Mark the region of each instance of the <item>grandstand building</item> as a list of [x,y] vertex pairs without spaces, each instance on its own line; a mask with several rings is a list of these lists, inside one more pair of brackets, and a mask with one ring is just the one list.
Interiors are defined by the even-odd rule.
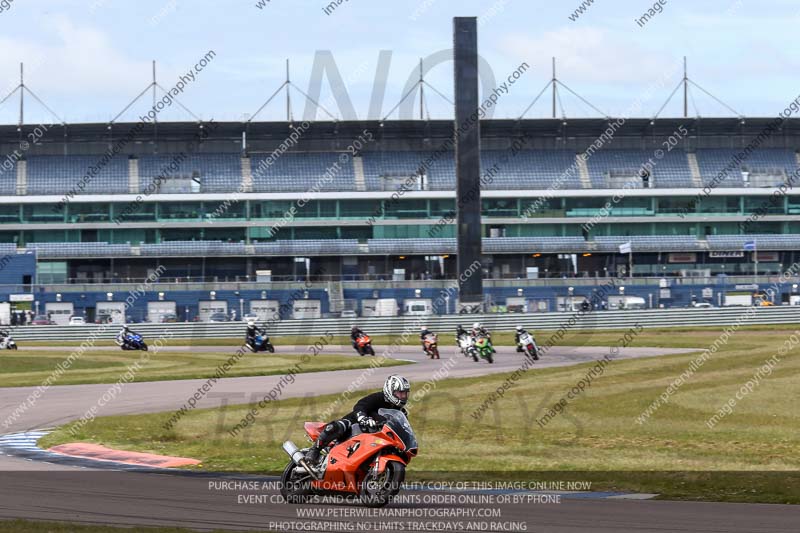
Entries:
[[[175,302],[179,320],[201,315],[201,300],[224,301],[229,309],[247,312],[250,300],[285,301],[301,280],[307,285],[302,298],[320,300],[320,313],[334,313],[364,298],[429,296],[455,276],[455,168],[451,141],[453,122],[444,120],[371,122],[87,124],[47,126],[43,135],[32,126],[0,127],[0,246],[4,255],[20,256],[17,267],[0,269],[1,297],[33,292],[32,305],[71,301],[76,314],[97,312],[97,302],[120,300],[123,284],[135,283],[162,267],[160,300]],[[651,305],[685,305],[726,277],[778,274],[800,260],[800,196],[793,188],[800,173],[800,128],[793,118],[770,130],[773,119],[629,119],[610,129],[611,119],[484,120],[482,124],[483,265],[488,300],[501,306],[513,295],[541,300],[536,310],[552,309],[570,284],[577,295],[603,277],[634,274],[629,291],[650,295]],[[145,319],[149,313],[144,299],[129,311],[135,319]],[[674,289],[664,294],[662,278],[673,278]],[[797,292],[790,282],[784,292]]]

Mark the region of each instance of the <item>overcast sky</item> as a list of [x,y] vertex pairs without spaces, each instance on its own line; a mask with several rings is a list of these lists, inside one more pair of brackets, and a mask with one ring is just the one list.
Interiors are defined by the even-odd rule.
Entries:
[[[358,118],[367,118],[376,72],[381,49],[389,72],[380,114],[385,115],[399,100],[410,77],[414,79],[420,58],[440,58],[452,44],[452,16],[479,16],[479,50],[489,67],[482,74],[500,84],[523,61],[531,66],[498,102],[494,117],[518,117],[550,79],[551,55],[557,58],[559,79],[607,115],[626,115],[633,101],[643,100],[638,116],[653,116],[681,78],[680,59],[688,55],[690,78],[745,116],[773,116],[800,94],[800,45],[796,36],[800,20],[800,4],[790,0],[732,1],[662,0],[663,10],[641,26],[636,21],[652,2],[627,0],[597,0],[574,21],[569,18],[580,1],[498,0],[346,0],[326,15],[324,0],[269,0],[260,10],[255,0],[0,0],[0,89],[4,97],[18,82],[20,60],[26,63],[26,84],[67,122],[108,121],[150,83],[152,59],[157,61],[159,84],[168,89],[211,49],[216,55],[178,99],[202,119],[239,120],[249,117],[284,82],[285,58],[290,60],[293,83],[307,93],[314,63],[323,59],[322,50],[332,54]],[[694,87],[690,101],[690,115],[730,117],[733,113]],[[426,75],[427,82],[452,99],[452,63],[439,62]],[[596,112],[564,90],[558,112],[570,117],[599,116]],[[451,118],[453,106],[427,88],[426,97],[431,118]],[[281,95],[259,114],[259,120],[284,120],[286,100]],[[0,106],[0,124],[17,123],[20,100],[15,96]],[[323,80],[320,101],[338,118],[347,115],[332,96],[327,78]],[[26,96],[26,123],[51,122],[48,113]],[[549,92],[525,116],[542,117],[551,114]],[[174,105],[162,112],[159,120],[190,120],[190,115]],[[680,90],[661,116],[677,116],[682,109]],[[304,98],[296,91],[291,95],[295,117],[306,114]],[[133,120],[153,103],[143,99],[121,118]]]

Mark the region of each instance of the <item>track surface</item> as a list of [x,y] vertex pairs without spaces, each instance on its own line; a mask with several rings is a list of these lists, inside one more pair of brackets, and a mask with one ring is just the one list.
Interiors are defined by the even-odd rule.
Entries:
[[[441,505],[433,503],[405,504],[409,513],[429,508],[433,513],[443,508],[500,508],[502,518],[363,518],[341,515],[362,509],[356,506],[314,506],[329,514],[317,519],[298,519],[298,507],[275,502],[239,503],[240,492],[209,489],[209,477],[128,472],[102,472],[0,455],[0,518],[20,518],[128,525],[178,525],[200,530],[217,528],[270,530],[271,522],[281,522],[274,530],[299,521],[313,531],[354,531],[358,525],[372,531],[401,531],[428,530],[454,521],[486,523],[473,529],[462,525],[461,530],[504,531],[513,523],[524,524],[527,531],[567,533],[589,531],[610,532],[796,532],[800,521],[800,508],[793,506],[563,498],[560,503]],[[1,433],[7,433],[58,425],[77,419],[108,389],[108,385],[52,386],[23,417]],[[424,382],[451,357],[457,359],[448,376],[467,377],[514,370],[523,362],[521,356],[509,348],[499,348],[498,361],[493,365],[471,362],[451,351],[438,361],[426,360],[415,349],[402,348],[393,357],[415,361],[419,364],[376,371],[364,381],[364,389],[375,389],[391,371],[402,373],[414,383]],[[168,411],[180,407],[206,380],[185,380],[126,384],[117,398],[99,412],[99,416]],[[282,376],[220,379],[212,393],[199,402],[197,408],[215,407],[224,401],[240,404],[273,388]],[[342,392],[363,373],[361,369],[315,374],[300,374],[281,397]],[[538,367],[562,366],[594,361],[609,353],[607,348],[565,347],[552,349]],[[0,419],[1,423],[36,387],[0,388]],[[624,348],[615,358],[647,357],[688,350]],[[218,351],[226,347],[186,347],[193,350]],[[275,490],[266,490],[258,494],[275,497]],[[331,522],[320,530],[320,520]]]

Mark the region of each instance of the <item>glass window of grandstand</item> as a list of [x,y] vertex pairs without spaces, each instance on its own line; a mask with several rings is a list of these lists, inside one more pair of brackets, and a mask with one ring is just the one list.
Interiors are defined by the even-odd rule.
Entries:
[[208,241],[213,240],[227,242],[244,242],[246,238],[246,228],[220,228],[211,226],[203,229],[202,234],[202,239]]
[[137,245],[141,243],[155,243],[155,229],[133,228],[125,228],[123,229],[116,228],[109,230],[98,230],[98,241],[120,244],[128,243]]
[[716,221],[710,224],[704,224],[700,225],[698,236],[708,235],[736,235],[740,233],[739,222],[716,222]]
[[427,218],[428,208],[426,200],[402,200],[400,201],[384,200],[385,210],[385,218]]
[[518,201],[515,199],[488,199],[482,200],[482,211],[484,216],[495,217],[514,217],[518,215]]
[[337,227],[296,227],[292,229],[294,239],[303,240],[336,239],[339,238]]
[[68,230],[59,229],[47,230],[37,230],[33,231],[26,231],[21,235],[20,240],[27,243],[35,243],[56,242],[60,243],[69,242],[81,242],[81,230],[76,230],[72,229]]
[[59,262],[39,262],[37,265],[37,283],[44,284],[66,283],[68,270],[66,262],[57,261]]
[[800,196],[787,196],[787,214],[800,214]]
[[53,208],[53,204],[25,204],[23,207],[23,222],[64,222],[64,211],[55,211]]
[[96,222],[110,221],[110,205],[107,203],[102,204],[98,203],[80,203],[72,202],[67,205],[67,211],[68,221],[73,223]]
[[695,208],[691,206],[692,198],[686,197],[659,197],[657,200],[657,213],[661,215],[674,215],[686,212],[692,213],[695,212]]
[[8,231],[4,232],[0,232],[0,243],[20,243],[20,233],[16,232],[11,232]]
[[534,217],[553,216],[564,216],[565,211],[562,207],[562,199],[558,198],[548,198],[548,199],[536,197],[530,198],[521,198],[521,209],[523,214],[530,218]]
[[[652,226],[650,223],[626,223],[624,224],[608,224],[604,226],[608,229],[608,236],[614,236],[653,235]],[[602,235],[600,232],[598,235]]]
[[237,219],[244,219],[246,216],[246,207],[245,202],[235,201],[229,200],[203,202],[203,213],[206,219],[212,220]]
[[21,218],[21,213],[19,205],[12,205],[6,204],[4,205],[0,205],[0,223],[16,223],[20,222]]
[[326,218],[337,218],[337,201],[317,201],[319,208],[319,217]]
[[[305,203],[298,206],[295,201],[295,208],[296,206],[294,217],[297,218],[311,218],[311,219],[319,217],[320,209],[320,201],[309,201]],[[335,205],[334,207],[334,217],[335,215]]]
[[455,203],[454,200],[448,199],[431,199],[429,202],[429,212],[431,217],[436,218],[441,218],[447,216],[454,216]]
[[646,197],[625,197],[614,205],[612,200],[612,207],[610,210],[612,216],[652,216],[654,213],[652,206],[651,199]]
[[131,201],[127,203],[118,203],[112,204],[113,214],[113,218],[121,222],[152,221],[156,221],[156,203],[148,202],[149,203]]
[[700,212],[706,214],[737,214],[740,208],[739,199],[735,197],[708,196],[700,199]]
[[340,230],[340,239],[355,239],[361,242],[365,242],[372,237],[372,228],[368,227],[350,226],[344,226],[339,228]]
[[[381,215],[381,200],[340,200],[339,210],[341,218],[362,218],[374,216],[378,218],[383,218]],[[389,204],[385,200],[384,204]],[[383,209],[388,209],[388,205]]]
[[284,201],[272,201],[256,202],[251,205],[251,218],[264,219],[280,219],[285,217],[295,202],[286,200]]
[[180,228],[167,228],[159,230],[159,242],[178,241],[199,241],[204,240],[204,238],[201,231],[196,228],[188,228],[184,229]]
[[437,237],[451,237],[455,236],[455,225],[444,226],[437,235],[434,231],[435,225],[398,225],[394,226],[388,225],[373,226],[373,232],[374,238],[429,238],[433,234]]
[[745,232],[747,234],[780,234],[784,233],[783,228],[783,222],[770,222],[760,221],[748,225]]
[[783,198],[774,199],[774,197],[770,195],[771,196],[747,197],[744,198],[744,208],[745,214],[755,213],[772,214],[784,214],[784,202]]
[[602,207],[606,204],[607,200],[603,198],[569,198],[565,200],[566,212],[566,216],[594,216],[599,214]]
[[[518,224],[514,225],[505,225],[505,237],[557,237],[561,236],[564,229],[561,225],[541,224]],[[575,228],[568,226],[566,230],[566,235],[579,234],[581,232],[575,233]],[[456,226],[452,226],[454,230]]]
[[159,207],[159,219],[176,220],[196,220],[200,218],[202,211],[202,204],[199,202],[182,202],[178,203],[174,202],[164,202]]

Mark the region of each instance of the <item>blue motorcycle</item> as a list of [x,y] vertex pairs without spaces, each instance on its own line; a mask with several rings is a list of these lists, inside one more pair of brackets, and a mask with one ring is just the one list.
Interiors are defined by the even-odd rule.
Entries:
[[247,345],[253,352],[266,351],[273,353],[275,352],[275,348],[271,343],[268,336],[264,335],[258,334],[252,340],[248,340]]
[[148,351],[148,348],[141,335],[128,333],[124,337],[121,342],[119,340],[118,343],[123,350],[139,350]]

